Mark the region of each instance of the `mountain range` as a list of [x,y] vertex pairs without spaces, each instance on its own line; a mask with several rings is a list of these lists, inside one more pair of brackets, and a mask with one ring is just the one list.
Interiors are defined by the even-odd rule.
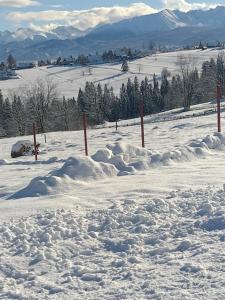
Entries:
[[162,46],[173,47],[177,47],[191,45],[200,41],[211,43],[215,43],[218,41],[225,41],[225,6],[218,6],[214,9],[204,10],[193,10],[186,13],[178,10],[163,10],[157,13],[127,19],[116,23],[100,25],[85,32],[71,26],[60,26],[51,31],[47,32],[38,31],[27,28],[21,28],[14,32],[6,31],[0,33],[0,60],[5,59],[9,53],[13,54],[18,60],[33,60],[51,58],[55,58],[59,56],[64,56],[76,55],[80,53],[92,53],[94,48],[97,51],[120,48],[124,46],[130,47],[141,48],[146,44],[153,42]]

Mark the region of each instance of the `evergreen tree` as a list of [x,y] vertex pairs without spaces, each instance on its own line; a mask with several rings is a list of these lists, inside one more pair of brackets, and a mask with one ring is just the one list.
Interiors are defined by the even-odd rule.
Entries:
[[123,83],[121,88],[120,91],[120,102],[119,102],[121,110],[120,109],[120,114],[119,118],[124,119],[128,118],[129,116],[129,100],[127,92],[127,90],[124,83]]
[[83,92],[81,88],[80,87],[77,100],[78,106],[78,108],[79,112],[83,113],[87,111],[88,109],[86,101],[86,99],[84,91]]
[[0,137],[5,136],[5,134],[6,134],[4,129],[3,126],[4,122],[3,107],[3,103],[4,101],[3,96],[1,90],[0,91]]
[[167,70],[167,69],[164,68],[161,73],[161,84],[160,91],[161,95],[160,99],[161,101],[159,102],[160,110],[164,110],[166,103],[166,98],[168,94],[170,86],[168,79],[169,74]]
[[12,103],[12,117],[15,123],[16,129],[16,134],[21,135],[19,136],[25,135],[26,121],[25,107],[24,106],[19,96],[14,95]]
[[225,71],[224,56],[223,54],[219,54],[217,58],[216,65],[217,81],[221,86],[222,94],[225,95]]
[[14,68],[15,66],[16,68],[16,61],[14,57],[10,54],[9,55],[7,59],[7,64],[10,69]]
[[14,129],[12,125],[13,121],[12,116],[12,111],[10,102],[8,98],[7,97],[3,103],[3,128],[7,135],[7,136],[11,136],[14,135]]
[[124,72],[128,72],[129,70],[129,68],[127,60],[124,60],[121,67],[121,71]]
[[155,74],[153,76],[153,89],[152,100],[153,112],[156,113],[161,111],[161,107],[162,105],[161,103],[162,101],[160,92],[159,83],[157,80],[157,78]]

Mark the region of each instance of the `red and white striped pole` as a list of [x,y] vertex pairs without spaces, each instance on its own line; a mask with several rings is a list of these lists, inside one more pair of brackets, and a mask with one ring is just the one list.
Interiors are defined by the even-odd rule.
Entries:
[[142,148],[145,148],[145,143],[144,128],[144,105],[143,98],[141,98],[140,106],[140,110],[141,126],[141,132],[142,144]]
[[88,156],[88,149],[87,134],[87,124],[86,115],[87,114],[83,113],[83,127],[84,135],[85,151],[85,155]]
[[221,88],[220,84],[217,84],[217,123],[218,131],[220,134],[221,130]]
[[34,122],[33,125],[33,134],[34,148],[35,161],[37,161],[38,157],[37,156],[37,147],[36,132],[36,127]]

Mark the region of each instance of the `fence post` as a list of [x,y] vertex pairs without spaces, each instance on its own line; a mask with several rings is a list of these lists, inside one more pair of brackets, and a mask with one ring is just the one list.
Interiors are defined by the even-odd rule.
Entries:
[[87,114],[83,113],[83,125],[84,135],[85,149],[85,155],[88,156],[88,150],[87,135],[87,126],[86,115]]
[[35,161],[37,161],[37,147],[36,132],[36,127],[34,122],[33,124],[33,135],[34,145],[34,149]]
[[142,148],[145,148],[145,143],[144,128],[144,107],[143,98],[141,98],[140,106],[140,110],[141,124],[141,132],[142,144]]
[[116,131],[118,131],[118,121],[116,121]]
[[217,84],[217,123],[218,131],[220,134],[221,130],[221,88],[220,84]]

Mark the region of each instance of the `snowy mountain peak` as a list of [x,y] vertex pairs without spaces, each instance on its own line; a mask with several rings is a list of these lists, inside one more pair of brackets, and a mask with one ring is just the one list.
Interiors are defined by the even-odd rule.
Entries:
[[18,28],[15,32],[5,31],[0,31],[0,44],[6,44],[12,42],[20,42],[28,39],[34,41],[40,41],[54,39],[64,40],[68,39],[72,39],[86,35],[86,31],[82,31],[72,26],[60,26],[48,32],[47,32],[39,30],[35,30],[30,28]]
[[166,21],[167,19],[168,25],[170,24],[174,24],[174,28],[185,26],[186,24],[181,20],[180,19],[175,13],[174,11],[168,9],[164,9],[166,10],[161,11],[161,15],[165,18]]

